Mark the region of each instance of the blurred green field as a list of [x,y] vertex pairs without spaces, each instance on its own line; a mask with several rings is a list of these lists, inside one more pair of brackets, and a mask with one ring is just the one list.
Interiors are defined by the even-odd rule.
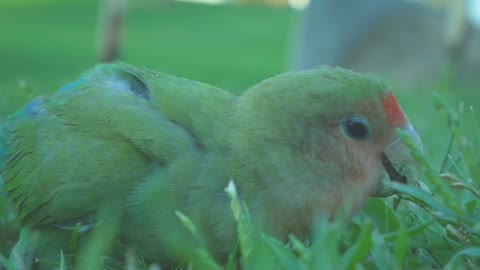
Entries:
[[[120,59],[125,62],[178,76],[200,81],[218,86],[238,94],[263,79],[288,70],[291,57],[297,13],[289,9],[258,6],[213,6],[161,1],[131,1],[128,9],[126,25],[121,45]],[[57,91],[64,84],[74,80],[96,63],[98,6],[94,1],[72,1],[50,0],[46,1],[4,0],[0,5],[0,122],[35,96]],[[426,155],[433,170],[440,169],[452,132],[448,125],[447,117],[433,106],[432,95],[439,95],[453,108],[462,102],[465,112],[462,116],[460,137],[468,141],[478,141],[479,131],[477,120],[480,116],[480,91],[476,89],[464,89],[453,87],[446,72],[446,76],[427,89],[397,89],[394,82],[389,82],[392,88],[424,142]],[[15,240],[18,224],[0,220],[0,253],[7,255],[10,246]],[[391,206],[386,207],[376,201],[367,205],[367,211],[378,214],[379,224],[387,217],[395,219],[397,229],[401,214],[391,214]],[[465,164],[450,165],[452,172],[464,179],[471,179],[480,176],[468,174]],[[460,147],[456,145],[452,151],[453,157],[466,155]],[[456,194],[460,197],[459,201],[475,201],[469,196]],[[435,256],[430,254],[434,259],[424,255],[425,263],[434,264]],[[473,246],[474,240],[469,244],[459,243],[457,249]],[[438,242],[443,248],[450,249],[449,244]],[[338,227],[325,231],[338,233]],[[448,238],[447,232],[438,239],[444,239]],[[361,216],[358,224],[365,222]],[[417,216],[410,218],[418,222]],[[473,160],[479,160],[477,153]]]
[[[289,37],[293,12],[287,9],[273,9],[265,7],[237,6],[213,6],[157,1],[137,1],[131,3],[128,10],[120,57],[122,61],[178,76],[213,84],[238,93],[261,80],[286,70],[289,52]],[[0,23],[2,30],[0,34],[0,86],[2,98],[0,100],[0,120],[31,98],[40,94],[55,91],[65,83],[73,80],[94,65],[96,61],[97,28],[96,30],[98,4],[93,1],[49,1],[43,4],[25,4],[20,0],[19,4],[9,3],[0,4]]]

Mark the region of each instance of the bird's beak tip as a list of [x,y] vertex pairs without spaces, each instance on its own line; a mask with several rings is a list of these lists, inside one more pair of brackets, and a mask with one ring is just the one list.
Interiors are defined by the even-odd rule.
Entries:
[[[387,146],[382,153],[382,163],[387,174],[389,175],[390,181],[401,182],[399,183],[407,184],[416,181],[420,174],[420,167],[411,154],[409,147],[403,143],[401,139],[398,138]],[[418,149],[423,150],[423,146],[420,138],[418,134],[410,123],[408,123],[403,129],[409,136],[415,144]],[[383,182],[374,195],[385,197],[393,194],[393,192],[387,188]]]

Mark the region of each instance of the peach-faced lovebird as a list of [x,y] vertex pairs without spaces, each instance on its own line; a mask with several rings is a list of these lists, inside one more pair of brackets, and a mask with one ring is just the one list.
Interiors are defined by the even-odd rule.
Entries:
[[172,239],[188,242],[192,237],[176,217],[175,211],[180,211],[193,221],[208,250],[220,260],[226,257],[236,240],[236,224],[230,210],[230,201],[224,190],[230,180],[234,180],[240,197],[250,209],[252,218],[262,229],[281,240],[287,240],[288,234],[308,235],[317,214],[332,216],[340,209],[350,209],[352,214],[376,191],[387,174],[395,181],[408,182],[414,163],[407,148],[398,137],[396,129],[403,129],[421,146],[419,138],[394,96],[381,81],[370,76],[338,68],[322,67],[304,71],[287,73],[262,81],[238,97],[214,86],[122,64],[99,65],[79,80],[50,96],[36,99],[11,117],[3,128],[6,138],[0,144],[0,167],[5,188],[17,208],[23,227],[19,240],[9,257],[17,267],[25,269],[37,267],[36,257],[59,261],[60,250],[67,252],[74,227],[81,237],[102,224],[98,209],[108,205],[119,218],[116,241],[138,252],[147,262],[175,263],[178,249]]

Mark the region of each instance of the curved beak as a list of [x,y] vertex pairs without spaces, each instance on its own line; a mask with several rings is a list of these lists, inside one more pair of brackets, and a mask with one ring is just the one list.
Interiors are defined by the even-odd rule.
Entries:
[[[385,148],[381,155],[383,166],[391,181],[394,181],[406,184],[410,183],[417,179],[420,173],[420,168],[419,166],[412,156],[408,147],[398,138]],[[403,129],[411,138],[418,148],[423,149],[423,146],[420,138],[415,130],[409,122]],[[384,197],[392,195],[394,192],[390,189],[386,183],[382,182],[379,188],[373,195],[376,196]]]

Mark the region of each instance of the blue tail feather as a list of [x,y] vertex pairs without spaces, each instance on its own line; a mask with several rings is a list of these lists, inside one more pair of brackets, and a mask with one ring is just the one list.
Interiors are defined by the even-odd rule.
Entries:
[[[5,123],[0,126],[0,175],[2,173],[5,161],[6,161],[7,149],[8,132],[8,128],[6,123]],[[0,184],[1,186],[1,182],[0,180]],[[1,181],[1,176],[0,179]]]
[[[5,123],[0,123],[0,175],[1,176],[7,157],[7,146],[10,135],[10,123],[14,123],[16,120],[24,118],[33,116],[41,112],[43,103],[45,102],[45,99],[41,97],[37,97],[25,105],[24,107],[8,117]],[[84,77],[83,77],[75,81],[67,84],[60,88],[58,92],[64,92],[72,90],[76,88],[88,80]],[[2,182],[0,176],[0,191]]]
[[[41,97],[37,97],[29,102],[22,108],[16,112],[10,115],[4,123],[0,123],[0,196],[4,193],[3,188],[3,184],[2,175],[7,159],[7,152],[8,144],[10,139],[11,125],[17,121],[25,118],[32,117],[42,112],[42,106],[47,99]],[[83,77],[75,81],[67,84],[60,88],[59,91],[60,93],[69,91],[74,89],[86,82],[87,78]]]
[[8,134],[8,128],[6,123],[5,123],[0,126],[0,196],[2,196],[4,192],[3,189],[3,184],[2,175],[6,160],[7,156],[7,141],[9,137]]
[[45,100],[40,97],[31,101],[21,109],[16,112],[8,117],[5,123],[0,124],[0,186],[1,184],[1,175],[4,168],[7,157],[7,149],[10,138],[11,127],[11,123],[15,123],[17,120],[22,119],[33,116],[41,112],[41,106]]

